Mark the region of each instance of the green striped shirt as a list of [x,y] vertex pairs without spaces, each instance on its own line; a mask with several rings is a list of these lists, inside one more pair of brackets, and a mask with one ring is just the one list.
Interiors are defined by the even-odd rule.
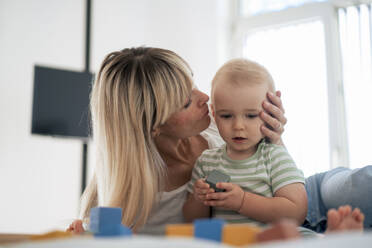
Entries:
[[[276,191],[289,184],[296,183],[305,183],[302,171],[297,168],[293,160],[284,147],[277,145],[268,143],[263,140],[259,145],[255,154],[244,160],[231,160],[226,153],[226,147],[225,143],[222,147],[207,150],[198,158],[192,174],[192,178],[186,189],[192,193],[193,191],[193,185],[196,180],[207,177],[210,172],[215,169],[231,176],[231,183],[239,185],[243,190],[267,197],[273,197]],[[213,217],[221,218],[230,223],[249,223],[259,225],[264,224],[239,214],[238,212],[219,208],[214,208],[213,213]]]

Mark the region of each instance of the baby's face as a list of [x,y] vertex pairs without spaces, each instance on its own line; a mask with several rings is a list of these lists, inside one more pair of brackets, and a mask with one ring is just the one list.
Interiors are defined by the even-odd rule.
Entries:
[[266,83],[253,84],[247,83],[243,83],[235,84],[231,83],[219,82],[214,86],[213,97],[213,103],[212,108],[214,117],[221,136],[225,141],[227,146],[227,152],[230,158],[235,159],[244,159],[249,157],[255,153],[259,142],[263,137],[260,127],[263,123],[258,114],[262,111],[262,104],[265,99],[268,88]]

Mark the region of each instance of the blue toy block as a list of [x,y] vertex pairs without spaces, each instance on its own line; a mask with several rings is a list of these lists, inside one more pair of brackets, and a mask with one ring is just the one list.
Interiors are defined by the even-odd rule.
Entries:
[[104,237],[123,236],[131,236],[132,232],[129,228],[126,227],[121,224],[117,225],[105,228],[99,232],[94,234],[95,237]]
[[120,208],[98,207],[94,208],[92,208],[90,214],[90,223],[89,227],[90,231],[94,233],[98,233],[103,232],[104,229],[110,228],[114,228],[114,226],[116,226],[121,225],[122,213],[122,209]]
[[194,237],[197,238],[212,240],[214,241],[221,242],[222,232],[225,222],[224,220],[220,219],[198,219],[194,221]]

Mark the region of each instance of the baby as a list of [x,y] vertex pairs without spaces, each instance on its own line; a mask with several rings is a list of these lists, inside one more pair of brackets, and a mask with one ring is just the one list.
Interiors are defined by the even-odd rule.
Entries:
[[[212,216],[221,218],[230,223],[248,223],[256,225],[260,225],[277,221],[283,218],[289,218],[294,220],[299,224],[303,223],[307,210],[307,198],[304,186],[304,175],[297,167],[285,147],[268,143],[259,129],[263,122],[258,116],[262,110],[262,104],[266,98],[267,94],[275,92],[273,79],[267,70],[262,66],[252,61],[244,59],[234,59],[224,64],[217,72],[212,82],[212,103],[211,107],[213,116],[220,134],[226,144],[221,147],[204,151],[197,161],[188,188],[190,195],[184,207],[184,215],[187,221],[210,216],[210,205],[213,209]],[[230,176],[231,181],[227,183],[218,183],[217,187],[225,192],[215,192],[204,180],[214,169]]]

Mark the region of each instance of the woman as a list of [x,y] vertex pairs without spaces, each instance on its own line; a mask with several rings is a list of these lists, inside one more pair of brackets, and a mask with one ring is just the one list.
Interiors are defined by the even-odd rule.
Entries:
[[[190,180],[192,169],[197,158],[204,150],[221,144],[221,140],[214,125],[212,124],[207,104],[209,97],[194,87],[191,70],[186,62],[174,52],[163,49],[138,47],[110,53],[104,60],[93,87],[91,98],[91,107],[93,131],[97,149],[97,160],[94,177],[82,196],[81,207],[81,217],[87,221],[91,207],[98,206],[123,207],[122,223],[137,232],[156,234],[163,232],[166,224],[183,222],[182,206],[186,196],[186,183]],[[280,135],[286,122],[280,98],[280,92],[268,95],[269,100],[263,103],[264,112],[260,112],[260,118],[266,123],[261,128],[262,133],[274,143],[281,143]],[[82,222],[78,220],[71,224],[69,230],[79,233],[83,231]]]
[[[146,232],[153,232],[154,228],[162,224],[182,222],[182,205],[186,192],[185,184],[189,181],[195,160],[205,149],[218,145],[221,141],[214,126],[202,134],[210,125],[211,120],[207,104],[209,97],[194,87],[191,70],[186,62],[174,52],[162,49],[139,47],[111,53],[104,60],[93,87],[91,98],[91,107],[93,131],[97,149],[97,164],[94,176],[82,197],[81,209],[82,217],[87,219],[91,207],[98,205],[124,208],[122,222],[135,230],[142,230]],[[261,117],[272,130],[263,125],[262,132],[274,142],[279,143],[285,120],[279,96],[268,95],[273,104],[266,102],[262,105],[268,113],[261,113]]]

